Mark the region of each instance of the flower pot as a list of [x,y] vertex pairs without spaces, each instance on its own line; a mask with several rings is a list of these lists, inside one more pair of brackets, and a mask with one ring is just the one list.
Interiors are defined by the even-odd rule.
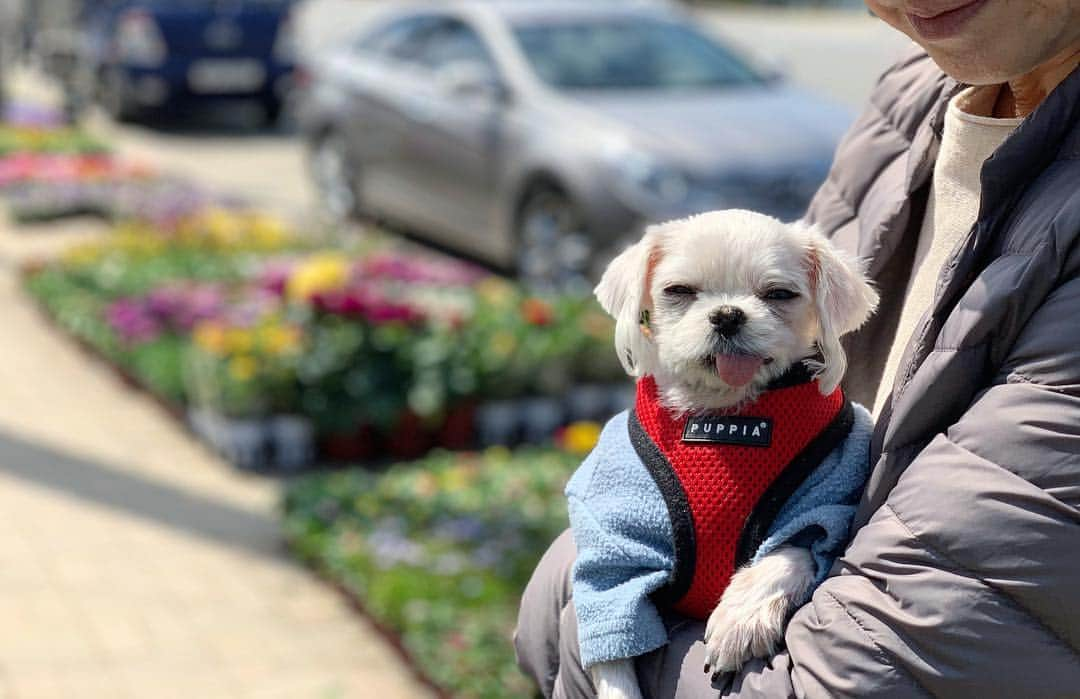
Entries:
[[368,425],[358,425],[354,430],[347,432],[338,432],[327,434],[322,438],[320,446],[321,453],[330,460],[341,462],[352,462],[370,459],[376,453],[376,448],[373,429]]
[[567,408],[569,421],[604,421],[612,415],[611,404],[611,389],[607,386],[596,384],[582,384],[569,390],[567,396]]
[[314,426],[310,419],[297,415],[276,415],[269,420],[269,431],[274,467],[284,471],[296,471],[311,463],[314,456]]
[[432,445],[432,434],[425,426],[421,418],[411,411],[405,411],[399,418],[396,424],[385,436],[385,444],[388,454],[397,459],[415,459],[425,454]]
[[187,419],[189,427],[196,436],[206,443],[212,445],[215,449],[219,449],[219,439],[218,434],[221,417],[213,411],[192,406],[187,409]]
[[475,438],[476,405],[472,402],[467,402],[455,406],[449,411],[437,436],[437,443],[444,448],[452,450],[465,450],[474,446]]
[[255,418],[225,418],[222,425],[222,434],[223,440],[222,453],[229,461],[242,470],[257,470],[266,464],[268,441],[268,428],[266,420]]
[[610,404],[609,409],[611,414],[615,414],[634,407],[636,398],[636,387],[633,385],[627,385],[620,384],[609,387]]
[[483,404],[477,407],[475,415],[475,425],[478,439],[480,446],[484,447],[496,445],[513,445],[517,440],[521,423],[517,401],[501,400]]
[[557,399],[542,397],[528,399],[522,402],[522,413],[524,428],[523,438],[526,442],[536,444],[549,441],[557,429],[563,424],[565,417],[563,407]]

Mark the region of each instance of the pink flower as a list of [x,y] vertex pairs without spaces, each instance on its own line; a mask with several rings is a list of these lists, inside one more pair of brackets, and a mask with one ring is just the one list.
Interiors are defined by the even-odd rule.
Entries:
[[106,311],[106,319],[110,326],[120,337],[125,342],[131,344],[139,344],[152,341],[159,337],[163,329],[158,321],[153,317],[144,301],[138,298],[124,298],[116,301],[109,306]]
[[295,267],[295,261],[290,259],[278,259],[265,264],[259,274],[257,280],[258,286],[269,291],[280,297],[284,296],[287,283]]

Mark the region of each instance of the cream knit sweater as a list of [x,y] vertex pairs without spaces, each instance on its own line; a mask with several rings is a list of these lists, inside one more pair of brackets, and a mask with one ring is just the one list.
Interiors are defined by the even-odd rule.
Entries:
[[962,243],[974,224],[978,213],[981,189],[980,176],[982,165],[1020,123],[1021,118],[992,118],[993,107],[998,95],[999,86],[968,88],[955,96],[948,105],[939,153],[935,165],[927,207],[920,234],[913,267],[893,344],[890,349],[874,404],[874,418],[879,415],[892,389],[906,345],[933,302],[938,277],[945,262],[956,247]]

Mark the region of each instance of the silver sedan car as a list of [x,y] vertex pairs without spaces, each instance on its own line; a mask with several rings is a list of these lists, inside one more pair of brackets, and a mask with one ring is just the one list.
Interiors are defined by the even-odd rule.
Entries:
[[827,172],[838,139],[851,120],[846,109],[808,94],[756,69],[672,5],[609,0],[461,0],[395,8],[378,16],[350,43],[311,60],[301,71],[300,125],[310,146],[313,176],[326,208],[336,215],[362,214],[391,222],[444,247],[520,273],[525,278],[562,284],[590,277],[616,246],[639,234],[643,224],[718,208],[751,208],[787,219],[798,218]]

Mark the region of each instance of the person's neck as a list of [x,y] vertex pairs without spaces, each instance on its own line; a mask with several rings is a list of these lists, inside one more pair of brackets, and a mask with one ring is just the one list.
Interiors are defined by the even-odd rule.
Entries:
[[994,106],[993,116],[999,118],[1025,117],[1032,113],[1051,91],[1080,65],[1080,45],[1073,45],[1028,73],[1004,84],[999,92],[997,100]]

